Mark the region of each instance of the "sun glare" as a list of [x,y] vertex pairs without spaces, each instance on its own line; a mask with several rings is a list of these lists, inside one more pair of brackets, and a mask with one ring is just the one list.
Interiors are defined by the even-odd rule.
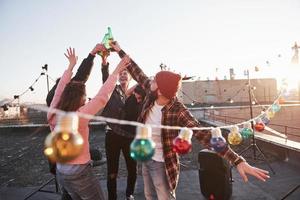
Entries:
[[276,67],[276,70],[273,71],[274,73],[275,78],[277,79],[278,87],[279,88],[281,88],[283,84],[286,84],[287,86],[287,90],[293,90],[297,89],[298,91],[300,84],[300,65],[298,64],[291,64],[284,66]]

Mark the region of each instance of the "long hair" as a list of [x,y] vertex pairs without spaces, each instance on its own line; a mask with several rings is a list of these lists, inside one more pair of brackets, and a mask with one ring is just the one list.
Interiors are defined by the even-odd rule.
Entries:
[[56,108],[65,111],[77,111],[82,105],[82,98],[86,93],[85,84],[82,82],[72,81],[66,85],[64,90],[58,103]]

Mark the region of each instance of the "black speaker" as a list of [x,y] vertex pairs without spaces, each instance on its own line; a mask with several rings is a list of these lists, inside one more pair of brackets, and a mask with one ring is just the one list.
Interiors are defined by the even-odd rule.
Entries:
[[214,152],[206,149],[200,151],[198,155],[199,169],[199,176],[200,186],[201,192],[205,198],[209,199],[218,200],[230,200],[232,193],[232,181],[230,167],[229,163],[221,157]]

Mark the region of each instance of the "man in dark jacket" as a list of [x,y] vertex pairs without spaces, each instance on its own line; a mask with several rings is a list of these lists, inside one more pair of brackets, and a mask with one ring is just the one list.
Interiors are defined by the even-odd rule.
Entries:
[[[134,199],[133,195],[137,176],[136,163],[130,156],[130,145],[135,136],[135,128],[124,126],[118,124],[108,123],[105,140],[105,145],[107,161],[107,178],[108,200],[117,200],[117,178],[119,163],[119,157],[122,150],[125,159],[128,172],[126,194],[126,199]],[[144,94],[142,88],[137,86],[130,97],[130,94],[133,89],[134,88],[128,89],[129,81],[132,79],[126,69],[119,74],[119,84],[117,84],[112,94],[101,115],[106,117],[118,119],[124,119],[136,121],[139,114]],[[102,56],[102,74],[103,82],[105,82],[109,74],[109,64],[106,60],[106,57]]]

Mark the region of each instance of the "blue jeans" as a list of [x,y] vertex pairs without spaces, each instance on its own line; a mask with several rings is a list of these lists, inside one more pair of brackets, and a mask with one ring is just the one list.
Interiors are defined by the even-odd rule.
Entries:
[[172,191],[169,186],[166,173],[165,164],[164,162],[159,162],[152,160],[148,160],[150,161],[143,162],[142,165],[142,172],[144,183],[144,191],[146,200],[151,200],[155,199],[162,200],[174,200],[176,199],[175,195],[175,191]]
[[60,173],[57,169],[57,177],[60,184],[65,190],[69,193],[73,200],[92,200],[97,199],[102,200],[106,199],[100,185],[100,183],[97,179],[92,170],[92,168],[90,164],[86,164],[81,172],[74,174],[68,175]]

